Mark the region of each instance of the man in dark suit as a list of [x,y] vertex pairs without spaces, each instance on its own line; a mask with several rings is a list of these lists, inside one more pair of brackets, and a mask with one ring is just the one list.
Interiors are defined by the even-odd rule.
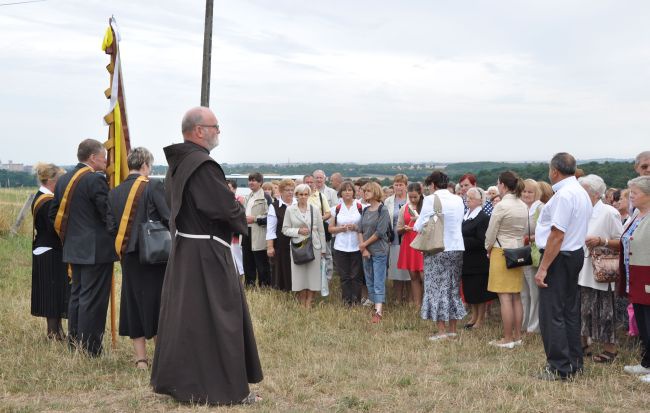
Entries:
[[100,356],[102,349],[102,340],[105,328],[113,263],[117,258],[113,244],[113,238],[106,229],[107,196],[109,188],[105,176],[99,173],[105,171],[107,163],[106,150],[100,142],[92,139],[86,139],[79,144],[77,155],[79,162],[74,169],[59,178],[54,193],[49,212],[49,216],[63,242],[63,262],[70,264],[72,269],[72,284],[68,315],[69,342],[73,346],[78,346],[92,356]]

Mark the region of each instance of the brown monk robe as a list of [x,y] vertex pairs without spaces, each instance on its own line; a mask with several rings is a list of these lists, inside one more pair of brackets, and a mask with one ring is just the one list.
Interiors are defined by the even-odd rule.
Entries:
[[229,244],[234,232],[245,233],[247,228],[244,210],[227,186],[223,170],[210,156],[206,148],[187,141],[163,148],[170,167],[166,179],[166,194],[171,207],[170,228],[173,238],[172,248],[166,271],[162,293],[157,343],[153,365],[151,383],[155,392],[172,395],[178,401],[215,404],[239,403],[250,394],[249,383],[261,382],[263,376],[245,295],[229,248],[217,240],[191,238],[186,235],[211,235]]

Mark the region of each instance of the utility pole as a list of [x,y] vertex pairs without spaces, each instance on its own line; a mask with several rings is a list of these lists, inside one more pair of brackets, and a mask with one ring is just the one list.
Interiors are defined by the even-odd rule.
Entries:
[[201,106],[207,107],[209,106],[210,92],[211,62],[212,38],[213,14],[213,0],[206,0],[205,27],[204,35],[203,54],[202,82],[201,91]]

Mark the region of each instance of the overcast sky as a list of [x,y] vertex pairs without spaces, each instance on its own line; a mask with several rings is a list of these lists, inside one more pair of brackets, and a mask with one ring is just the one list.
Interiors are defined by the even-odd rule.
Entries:
[[[221,145],[211,153],[220,162],[289,162],[503,161],[546,160],[555,152],[569,151],[581,159],[608,157],[630,158],[650,146],[650,1],[542,0],[538,1],[332,0],[326,2],[275,0],[215,0],[212,69],[211,105],[221,124]],[[101,121],[109,106],[102,92],[109,86],[108,57],[100,48],[110,15],[115,15],[122,35],[121,52],[132,145],[151,148],[158,164],[165,164],[162,147],[181,141],[180,121],[185,110],[199,104],[205,1],[49,0],[37,3],[0,7],[0,160],[31,164],[39,160],[72,165],[79,140],[90,137],[105,141],[108,129]]]

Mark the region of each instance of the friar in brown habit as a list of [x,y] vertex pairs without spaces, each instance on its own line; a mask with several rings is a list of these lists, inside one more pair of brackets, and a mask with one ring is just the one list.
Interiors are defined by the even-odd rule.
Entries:
[[170,225],[173,240],[162,291],[157,343],[153,364],[151,383],[155,392],[170,395],[179,401],[214,404],[246,403],[259,399],[249,391],[249,383],[261,382],[263,376],[245,295],[232,256],[229,243],[234,233],[245,233],[247,229],[245,211],[228,188],[222,167],[209,156],[209,151],[218,145],[219,127],[215,116],[209,108],[199,107],[186,112],[182,122],[183,143],[172,145],[164,148],[169,167],[165,182],[167,201],[171,208]]

